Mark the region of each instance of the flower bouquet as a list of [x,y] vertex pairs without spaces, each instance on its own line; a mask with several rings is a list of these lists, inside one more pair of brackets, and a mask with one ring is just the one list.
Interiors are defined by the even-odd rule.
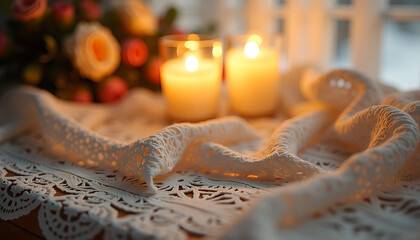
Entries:
[[81,102],[110,102],[115,101],[122,97],[130,87],[141,86],[156,90],[159,90],[159,68],[160,62],[157,52],[157,40],[160,35],[179,33],[173,26],[176,16],[175,8],[169,8],[164,16],[159,19],[155,16],[146,4],[140,0],[115,0],[109,1],[79,0],[71,1],[23,0],[14,0],[2,2],[3,11],[9,12],[7,24],[7,31],[0,32],[0,58],[1,82],[21,82],[49,90],[60,98]]

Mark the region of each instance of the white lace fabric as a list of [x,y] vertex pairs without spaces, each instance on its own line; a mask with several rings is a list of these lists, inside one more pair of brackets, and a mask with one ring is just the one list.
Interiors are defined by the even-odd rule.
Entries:
[[[392,239],[412,233],[420,223],[420,202],[418,177],[419,172],[418,127],[419,122],[418,91],[407,93],[395,93],[386,97],[383,89],[357,73],[350,71],[336,70],[301,83],[302,92],[310,102],[303,113],[285,122],[280,118],[254,120],[248,123],[238,118],[227,117],[196,124],[179,124],[167,126],[161,96],[142,90],[133,90],[124,102],[111,106],[83,106],[60,101],[45,92],[25,88],[12,91],[3,98],[2,110],[8,114],[2,116],[0,156],[0,217],[5,220],[21,217],[39,207],[38,220],[44,235],[49,239],[88,239],[103,231],[108,239],[123,239],[153,236],[169,239],[184,239],[190,236],[260,239],[298,239],[312,237],[323,239]],[[376,106],[381,102],[392,106]]]

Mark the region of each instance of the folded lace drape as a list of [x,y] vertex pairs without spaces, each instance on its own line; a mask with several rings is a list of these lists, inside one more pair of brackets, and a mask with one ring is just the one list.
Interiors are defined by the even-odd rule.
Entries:
[[[345,70],[333,70],[316,77],[304,79],[298,89],[291,89],[305,96],[308,101],[297,116],[286,121],[275,130],[265,147],[254,155],[244,155],[225,146],[231,144],[258,138],[258,134],[241,119],[234,117],[227,117],[196,124],[177,124],[169,126],[150,136],[128,144],[103,137],[76,122],[68,111],[70,103],[58,100],[48,93],[37,89],[22,87],[10,91],[2,98],[3,124],[0,129],[0,143],[30,128],[41,128],[46,137],[53,143],[66,149],[74,161],[81,165],[95,165],[117,167],[128,175],[146,179],[149,194],[154,194],[157,190],[153,182],[155,176],[167,173],[175,168],[199,170],[215,174],[271,180],[277,178],[293,180],[302,180],[282,188],[258,202],[253,209],[226,230],[224,238],[238,237],[254,239],[275,238],[279,227],[289,227],[338,202],[366,196],[381,188],[397,174],[400,178],[409,179],[416,178],[420,172],[419,142],[420,91],[402,93],[396,92],[387,96],[389,90],[353,71]],[[327,172],[297,156],[298,151],[321,137],[341,144],[344,148],[353,150],[354,154],[345,161],[337,171]],[[85,121],[93,125],[121,111],[132,111],[133,98],[111,107],[102,106],[98,114]]]

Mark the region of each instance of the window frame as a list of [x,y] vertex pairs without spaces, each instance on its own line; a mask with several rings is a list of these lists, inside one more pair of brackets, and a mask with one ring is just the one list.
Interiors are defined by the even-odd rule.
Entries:
[[[390,6],[390,0],[353,0],[351,4],[338,4],[336,0],[289,0],[283,5],[276,5],[276,0],[244,0],[245,6],[233,14],[225,12],[221,15],[229,14],[233,18],[238,13],[245,14],[247,25],[247,30],[263,33],[273,33],[273,25],[279,17],[284,20],[285,46],[289,67],[304,64],[312,64],[325,69],[332,68],[336,49],[333,47],[337,32],[335,25],[335,20],[348,20],[350,24],[350,49],[352,58],[351,67],[357,69],[373,79],[379,79],[379,73],[381,49],[381,38],[384,22],[388,19],[399,21],[420,21],[420,6],[402,5]],[[220,10],[227,1],[219,0]],[[222,16],[220,23],[224,26],[225,20]],[[228,31],[220,31],[224,35]]]

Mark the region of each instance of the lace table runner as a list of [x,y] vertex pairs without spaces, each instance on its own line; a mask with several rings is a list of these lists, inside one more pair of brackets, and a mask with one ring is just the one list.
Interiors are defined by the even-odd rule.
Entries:
[[[219,231],[234,218],[240,216],[252,203],[265,194],[288,183],[280,178],[273,182],[228,177],[224,178],[196,171],[175,171],[159,178],[155,182],[159,190],[156,195],[147,197],[142,195],[145,183],[134,178],[125,177],[117,172],[67,163],[66,156],[50,150],[48,142],[43,138],[42,134],[34,130],[25,133],[0,147],[0,215],[2,219],[12,219],[20,217],[39,207],[38,221],[44,235],[49,239],[89,239],[103,230],[105,239],[124,239],[154,236],[166,239],[186,239],[192,236],[200,237]],[[321,215],[313,216],[313,219],[283,232],[284,239],[391,239],[408,236],[413,233],[420,224],[420,181],[400,182],[390,184],[385,190],[361,201],[333,206]],[[142,96],[148,96],[154,104],[149,109],[156,109],[154,113],[120,116],[97,124],[94,130],[101,134],[117,140],[129,142],[137,138],[150,135],[166,125],[159,97],[147,92]],[[326,171],[335,169],[350,155],[322,142],[302,151],[299,156],[319,166]],[[251,124],[265,136],[269,135],[282,119],[256,119]],[[231,147],[240,152],[253,152],[263,144],[263,142],[252,141]],[[72,112],[82,124],[87,113]]]
[[107,239],[124,239],[157,237],[167,239],[183,239],[201,237],[261,239],[338,239],[416,239],[420,234],[420,170],[419,126],[420,122],[420,91],[401,93],[395,92],[353,71],[334,70],[312,78],[303,78],[301,83],[296,84],[296,77],[290,77],[283,101],[284,110],[297,117],[286,120],[281,111],[274,117],[245,121],[238,118],[230,117],[197,124],[167,125],[162,97],[142,89],[132,91],[126,99],[117,105],[97,105],[85,106],[59,101],[49,94],[36,89],[19,88],[9,92],[2,99],[0,122],[0,218],[4,220],[15,219],[38,209],[38,222],[43,234],[49,239],[89,239],[101,233]]

